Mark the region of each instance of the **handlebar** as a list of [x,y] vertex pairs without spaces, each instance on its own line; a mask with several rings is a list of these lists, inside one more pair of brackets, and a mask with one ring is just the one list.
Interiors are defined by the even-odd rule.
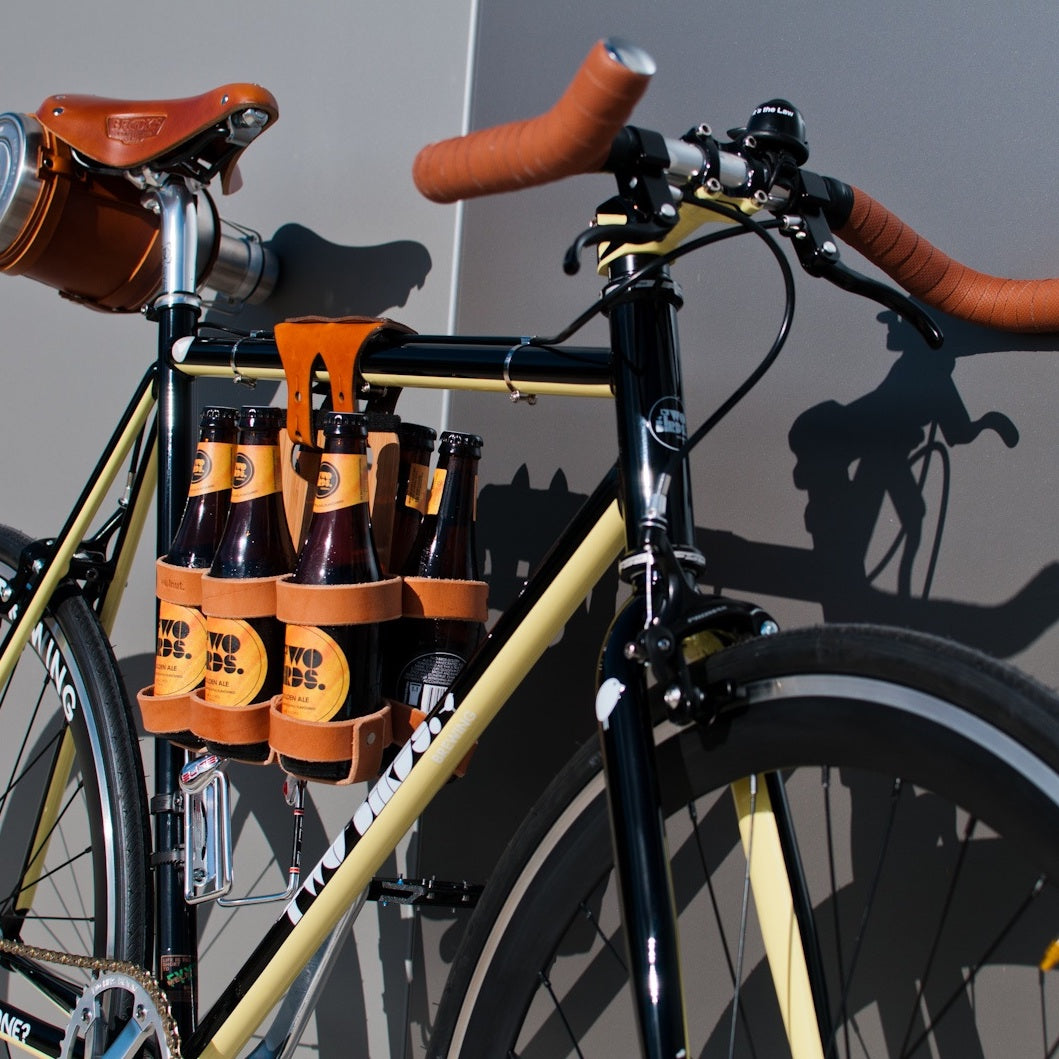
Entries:
[[1046,332],[1059,330],[1059,278],[1018,280],[995,277],[972,269],[956,261],[935,247],[899,218],[860,189],[853,187],[853,204],[847,222],[834,231],[844,242],[862,254],[911,294],[930,306],[966,321],[997,329],[1018,332]]
[[440,203],[538,185],[569,176],[602,170],[613,141],[627,121],[656,68],[654,62],[642,49],[619,40],[597,42],[557,103],[545,114],[479,131],[424,147],[416,158],[412,177],[423,196]]
[[[1032,332],[1059,331],[1059,279],[1008,280],[976,271],[948,257],[862,190],[801,169],[808,156],[801,115],[782,99],[760,106],[747,129],[732,131],[738,142],[719,145],[704,125],[678,141],[624,127],[655,69],[654,61],[638,47],[619,41],[601,41],[595,46],[556,105],[545,114],[428,145],[416,158],[412,174],[419,190],[432,201],[443,202],[535,186],[576,174],[609,170],[629,175],[630,154],[649,141],[652,156],[638,159],[649,178],[660,166],[676,200],[709,209],[711,197],[736,205],[748,214],[763,209],[782,217],[807,271],[889,305],[902,295],[883,296],[884,285],[860,276],[839,263],[830,230],[922,303],[969,322],[1007,331]],[[815,240],[815,254],[806,253],[805,237]],[[905,300],[913,315],[920,310]],[[675,217],[671,204],[662,208]]]

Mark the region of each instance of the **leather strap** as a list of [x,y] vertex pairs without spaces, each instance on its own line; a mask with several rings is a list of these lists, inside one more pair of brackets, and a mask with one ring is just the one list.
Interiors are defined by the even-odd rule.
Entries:
[[201,579],[202,599],[201,608],[206,617],[245,619],[276,615],[276,585],[285,575],[260,578],[219,578],[204,574]]
[[201,607],[202,599],[201,581],[206,572],[204,569],[191,569],[166,563],[163,559],[157,559],[156,564],[156,595],[159,600],[188,607]]
[[202,740],[231,746],[238,746],[265,743],[269,738],[269,717],[270,699],[244,706],[234,707],[207,702],[202,688],[190,693],[190,727]]
[[364,584],[323,586],[300,585],[281,579],[276,588],[276,616],[284,623],[320,627],[363,624],[387,621],[399,618],[402,612],[401,581],[400,577]]
[[[170,736],[175,733],[188,732],[191,726],[192,709],[190,701],[191,693],[184,692],[171,695],[155,696],[152,685],[141,690],[136,694],[144,729],[150,734],[160,736]],[[180,742],[180,745],[197,751],[202,748],[201,742],[194,740]]]
[[274,327],[274,335],[286,376],[288,388],[288,433],[293,441],[311,443],[313,439],[311,394],[313,372],[318,359],[329,374],[333,408],[338,411],[355,411],[355,390],[354,381],[357,359],[367,342],[386,331],[409,334],[414,332],[404,325],[384,318],[354,317],[330,319],[318,317],[304,317],[281,322]]
[[416,577],[405,577],[403,584],[403,615],[408,617],[455,619],[482,622],[488,619],[488,586],[485,582]]
[[389,704],[385,704],[379,711],[347,721],[304,721],[287,716],[281,712],[282,695],[272,699],[270,715],[270,742],[273,750],[290,757],[306,761],[327,762],[351,760],[350,772],[339,784],[358,782],[375,777],[381,767],[383,750],[392,742]]

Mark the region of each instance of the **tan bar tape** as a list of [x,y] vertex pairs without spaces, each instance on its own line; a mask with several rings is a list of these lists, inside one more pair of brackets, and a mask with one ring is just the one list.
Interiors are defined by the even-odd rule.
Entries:
[[392,741],[390,705],[386,704],[376,712],[346,721],[306,721],[287,716],[281,712],[282,696],[277,696],[271,701],[270,718],[270,744],[275,752],[304,761],[325,762],[351,760],[350,772],[339,784],[358,782],[375,777],[381,768],[383,751]]
[[202,688],[190,693],[190,728],[204,741],[233,746],[267,743],[269,738],[269,700],[236,707],[207,702]]
[[202,599],[201,579],[206,573],[205,569],[191,569],[166,563],[163,559],[157,559],[156,564],[156,595],[159,600],[188,607],[200,607]]
[[244,619],[274,616],[276,612],[276,585],[285,575],[260,578],[218,578],[206,574],[201,578],[202,596],[201,610],[208,617]]
[[406,577],[403,586],[403,615],[408,617],[454,619],[483,622],[488,619],[488,587],[486,582],[416,577]]
[[388,319],[355,316],[342,318],[304,317],[281,322],[274,327],[274,335],[286,376],[288,388],[288,432],[293,442],[313,440],[311,395],[314,366],[319,358],[329,374],[333,409],[339,411],[355,411],[354,377],[357,359],[365,345],[373,338],[387,330],[405,334],[414,333],[409,327]]
[[285,623],[309,626],[340,626],[389,621],[400,617],[402,613],[402,590],[400,577],[366,584],[322,586],[296,584],[287,579],[280,580],[276,587],[276,617]]

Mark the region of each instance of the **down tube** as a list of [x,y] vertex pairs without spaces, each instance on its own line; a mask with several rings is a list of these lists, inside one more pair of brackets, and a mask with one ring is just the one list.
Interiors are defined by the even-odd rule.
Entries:
[[594,586],[615,561],[623,546],[625,530],[616,497],[616,475],[612,473],[597,489],[513,605],[501,617],[477,655],[378,782],[267,935],[189,1040],[184,1054],[212,1059],[231,1059],[243,1047],[353,901],[453,771]]

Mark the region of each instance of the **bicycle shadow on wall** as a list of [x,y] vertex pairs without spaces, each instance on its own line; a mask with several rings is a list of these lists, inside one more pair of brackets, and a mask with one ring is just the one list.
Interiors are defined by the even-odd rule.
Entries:
[[928,348],[915,330],[890,311],[878,316],[889,327],[888,348],[900,354],[881,383],[873,390],[845,404],[829,399],[809,408],[794,420],[787,437],[795,459],[792,484],[805,495],[804,524],[813,541],[810,549],[752,541],[724,531],[699,528],[698,542],[708,561],[705,580],[719,591],[733,590],[820,603],[825,621],[866,621],[909,627],[954,638],[998,657],[1010,657],[1029,646],[1059,619],[1059,561],[1047,564],[1005,600],[993,605],[932,597],[933,583],[944,538],[950,495],[950,449],[984,443],[1014,448],[1020,441],[1017,424],[1002,410],[969,411],[952,376],[958,359],[996,351],[1054,349],[1054,338],[991,332],[954,320],[945,319],[946,344],[939,352]]

